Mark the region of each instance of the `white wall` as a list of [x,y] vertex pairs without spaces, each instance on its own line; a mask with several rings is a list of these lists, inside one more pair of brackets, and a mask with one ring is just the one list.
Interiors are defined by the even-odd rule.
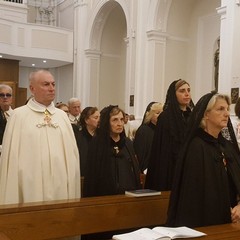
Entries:
[[74,28],[74,1],[72,0],[66,0],[68,1],[64,1],[59,5],[57,7],[57,26],[64,28],[73,30]]
[[221,4],[221,0],[214,0],[210,1],[206,0],[197,0],[196,4],[192,10],[192,16],[190,20],[189,31],[189,38],[190,40],[188,56],[188,72],[187,77],[192,84],[192,96],[195,102],[203,95],[208,92],[214,89],[214,55],[216,48],[216,42],[220,35],[220,17],[217,13],[216,7],[217,9]]
[[31,71],[33,71],[33,69],[31,68],[24,67],[20,67],[19,70],[19,87],[23,88],[27,88],[27,98],[31,96],[31,93],[29,89],[29,81],[28,77]]
[[124,14],[120,6],[114,9],[109,15],[104,26],[103,32],[101,38],[101,45],[100,49],[101,53],[100,69],[99,100],[99,107],[100,109],[111,104],[119,105],[123,109],[125,105],[125,76],[126,54],[125,52],[126,44],[123,39],[126,37],[126,23]]
[[220,34],[220,17],[217,13],[216,8],[220,6],[220,0],[186,0],[182,1],[174,0],[172,3],[169,16],[167,32],[170,36],[167,42],[166,71],[166,88],[168,87],[169,83],[178,78],[185,78],[191,85],[192,96],[195,102],[204,94],[212,90],[213,90],[213,65],[214,49],[216,41]]
[[73,97],[77,97],[75,96],[73,96],[73,64],[69,64],[64,66],[63,66],[56,69],[56,76],[55,78],[57,87],[56,85],[56,89],[57,89],[56,95],[55,102],[62,102],[67,103],[68,100]]

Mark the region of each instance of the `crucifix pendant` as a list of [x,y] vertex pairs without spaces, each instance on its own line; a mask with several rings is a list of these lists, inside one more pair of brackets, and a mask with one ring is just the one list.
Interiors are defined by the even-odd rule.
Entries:
[[225,168],[226,172],[227,170],[227,162],[225,158],[223,158],[223,164]]
[[46,109],[44,113],[45,114],[44,121],[48,124],[51,122],[51,118],[49,113],[47,109]]

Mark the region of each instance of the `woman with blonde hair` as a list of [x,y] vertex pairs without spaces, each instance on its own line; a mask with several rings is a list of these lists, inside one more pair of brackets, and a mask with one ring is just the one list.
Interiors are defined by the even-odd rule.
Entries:
[[233,127],[234,131],[238,144],[239,150],[240,148],[240,98],[238,98],[234,108],[235,114],[234,116],[231,116],[231,120]]
[[148,167],[149,158],[150,158],[152,142],[154,134],[155,127],[157,123],[157,119],[163,108],[162,104],[158,102],[151,102],[147,107],[145,112],[141,126],[137,129],[135,137],[133,144],[134,144],[134,149],[138,159],[141,172],[144,172]]

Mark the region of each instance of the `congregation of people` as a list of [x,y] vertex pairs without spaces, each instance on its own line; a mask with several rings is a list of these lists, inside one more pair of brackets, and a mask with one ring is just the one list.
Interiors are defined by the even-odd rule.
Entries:
[[[166,225],[171,227],[180,226],[196,227],[219,224],[240,222],[240,97],[235,106],[235,116],[230,116],[230,107],[231,101],[229,96],[213,91],[202,96],[195,105],[192,100],[190,83],[181,79],[173,81],[169,86],[164,103],[152,101],[147,106],[140,123],[129,119],[129,115],[119,106],[110,104],[100,110],[95,106],[86,106],[82,109],[80,98],[73,97],[66,103],[58,102],[54,105],[55,95],[55,80],[52,74],[46,70],[36,70],[29,75],[29,86],[32,96],[25,105],[14,109],[11,108],[13,93],[11,88],[7,85],[0,85],[0,134],[1,148],[0,171],[0,204],[21,203],[56,200],[72,199],[84,197],[124,194],[128,190],[134,190],[144,188],[160,191],[171,191]],[[81,190],[80,177],[84,181]],[[145,180],[140,179],[144,174]],[[228,138],[225,137],[227,131]]]

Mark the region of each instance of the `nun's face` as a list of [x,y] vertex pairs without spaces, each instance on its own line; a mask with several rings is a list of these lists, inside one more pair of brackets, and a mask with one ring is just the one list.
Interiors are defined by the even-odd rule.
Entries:
[[99,111],[95,111],[93,114],[88,117],[85,121],[87,126],[91,127],[90,128],[95,130],[99,125],[100,117],[100,113]]
[[227,126],[228,121],[230,113],[229,105],[228,104],[225,99],[224,99],[218,98],[212,109],[206,112],[204,118],[206,123],[206,127],[205,131],[206,131],[211,134],[211,133],[215,132],[217,137],[217,135],[221,130],[223,128]]
[[123,132],[124,126],[124,117],[122,112],[119,112],[119,113],[110,117],[110,130],[111,134],[121,134],[119,133]]
[[176,90],[176,96],[181,109],[183,110],[187,109],[186,108],[189,104],[191,100],[190,87],[188,84],[184,84]]

